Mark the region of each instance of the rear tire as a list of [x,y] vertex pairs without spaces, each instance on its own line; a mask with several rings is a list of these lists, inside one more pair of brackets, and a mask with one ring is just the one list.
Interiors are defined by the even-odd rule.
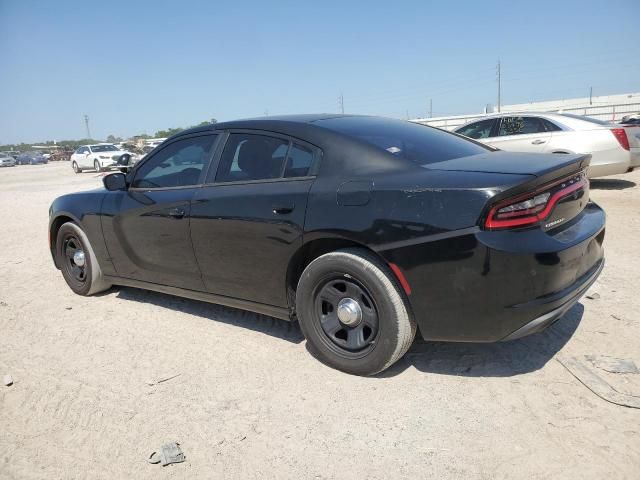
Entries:
[[411,345],[416,333],[416,324],[410,312],[406,298],[395,277],[386,265],[374,255],[363,249],[354,248],[327,253],[312,261],[303,272],[298,284],[296,294],[296,310],[301,329],[311,350],[319,360],[332,367],[352,374],[364,376],[373,375],[386,369],[403,356]]
[[78,165],[76,161],[73,161],[72,166],[73,171],[77,174],[82,173],[82,170]]
[[[74,223],[68,221],[59,228],[56,239],[56,259],[65,280],[71,289],[79,295],[88,296],[108,289],[112,285],[105,281],[93,250],[86,235],[80,227]],[[75,256],[76,252],[82,252],[83,256]]]

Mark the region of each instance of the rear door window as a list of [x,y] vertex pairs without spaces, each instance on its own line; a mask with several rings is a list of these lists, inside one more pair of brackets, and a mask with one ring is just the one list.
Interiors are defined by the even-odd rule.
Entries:
[[501,120],[498,136],[505,136],[529,134],[542,133],[546,132],[545,128],[539,118],[535,117],[509,116],[511,117],[503,117]]
[[314,151],[310,148],[294,143],[289,151],[287,162],[285,169],[284,176],[288,178],[293,177],[303,177],[308,175],[314,159]]
[[215,182],[249,181],[281,178],[285,161],[289,148],[289,141],[281,138],[255,134],[231,133],[226,143],[215,178]]

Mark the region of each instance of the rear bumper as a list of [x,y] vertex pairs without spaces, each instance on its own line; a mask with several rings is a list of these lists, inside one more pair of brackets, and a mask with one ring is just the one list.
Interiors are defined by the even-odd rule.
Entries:
[[577,281],[575,287],[566,295],[562,297],[563,304],[536,318],[505,337],[501,341],[509,341],[521,338],[531,334],[537,333],[542,331],[560,319],[570,308],[574,306],[588,289],[596,280],[604,267],[604,257],[589,273],[584,276],[585,278]]
[[640,147],[634,148],[632,147],[630,150],[631,161],[630,164],[630,168],[636,168],[640,167]]
[[598,276],[604,264],[603,242],[605,231],[605,215],[603,209],[590,202],[578,216],[560,227],[545,232],[538,228],[515,231],[486,231],[478,229],[456,236],[384,252],[385,259],[400,266],[412,290],[408,298],[415,319],[425,340],[467,342],[494,342],[515,338],[538,331],[559,318],[576,303]]

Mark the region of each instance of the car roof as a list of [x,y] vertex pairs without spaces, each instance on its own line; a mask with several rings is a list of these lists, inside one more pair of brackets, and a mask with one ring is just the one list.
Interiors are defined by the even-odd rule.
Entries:
[[[320,148],[327,157],[334,159],[329,162],[321,162],[321,169],[328,174],[335,171],[343,173],[347,171],[364,173],[383,169],[390,171],[403,168],[414,163],[393,155],[372,145],[319,124],[314,123],[323,120],[346,117],[367,117],[363,115],[328,114],[308,114],[273,116],[237,120],[199,126],[180,132],[169,138],[167,142],[179,139],[186,135],[231,129],[260,131],[285,135]],[[356,148],[362,154],[353,156],[353,161],[347,165],[343,160],[345,150],[353,152]]]
[[317,121],[329,119],[333,118],[363,116],[364,115],[342,114],[334,114],[324,113],[322,114],[298,114],[271,116],[257,117],[234,120],[194,127],[177,133],[174,137],[205,131],[229,129],[233,128],[240,129],[262,129],[268,131],[279,131],[282,127],[286,127],[310,125]]

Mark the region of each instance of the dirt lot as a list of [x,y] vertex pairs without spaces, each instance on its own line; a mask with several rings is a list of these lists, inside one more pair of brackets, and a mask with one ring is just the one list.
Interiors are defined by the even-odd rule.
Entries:
[[[593,184],[592,197],[608,211],[605,271],[591,290],[601,294],[597,300],[584,299],[546,332],[507,344],[485,345],[416,343],[404,359],[378,378],[357,378],[329,369],[309,355],[298,327],[286,322],[213,305],[122,287],[88,299],[73,294],[51,262],[47,246],[48,205],[59,194],[101,186],[95,173],[74,175],[67,163],[0,169],[0,377],[9,372],[16,382],[11,387],[0,386],[0,478],[444,478],[523,478],[638,479],[640,470],[640,410],[613,405],[593,394],[556,360],[561,356],[604,355],[634,359],[640,366],[640,186],[640,171]],[[164,468],[144,461],[161,444],[174,439],[181,443],[188,461]],[[606,375],[619,391],[640,396],[639,375]]]

